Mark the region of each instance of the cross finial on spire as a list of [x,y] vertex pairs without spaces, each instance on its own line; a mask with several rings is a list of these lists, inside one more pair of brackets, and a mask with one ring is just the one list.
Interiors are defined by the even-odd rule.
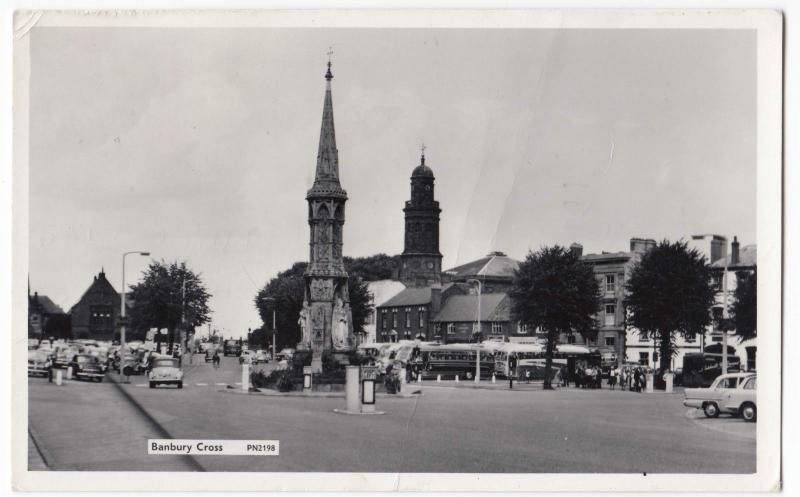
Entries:
[[424,143],[424,141],[421,146],[421,164],[424,165],[425,163],[425,153],[426,147]]
[[328,58],[327,66],[328,68],[326,75],[325,76],[326,80],[330,81],[333,77],[331,70],[331,64],[332,66],[331,58],[334,52],[331,46],[327,52]]

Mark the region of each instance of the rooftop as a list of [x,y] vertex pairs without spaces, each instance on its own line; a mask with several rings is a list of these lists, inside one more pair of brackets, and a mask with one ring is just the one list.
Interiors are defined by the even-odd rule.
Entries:
[[[469,295],[453,295],[446,299],[440,312],[434,317],[433,321],[440,322],[468,322],[477,320],[478,298],[477,294],[471,294]],[[490,294],[482,294],[480,301],[480,309],[481,321],[508,321],[510,318],[510,307],[507,294],[503,293],[494,293]]]
[[726,260],[731,271],[738,267],[755,267],[757,264],[757,244],[751,244],[740,248],[739,253],[739,262],[735,265],[730,265],[732,253],[729,253],[726,257],[718,259],[711,264],[712,267],[719,268],[724,268]]
[[519,266],[519,262],[509,257],[502,252],[492,252],[485,257],[453,268],[445,271],[445,273],[456,279],[460,279],[472,277],[487,278],[513,278],[515,272]]

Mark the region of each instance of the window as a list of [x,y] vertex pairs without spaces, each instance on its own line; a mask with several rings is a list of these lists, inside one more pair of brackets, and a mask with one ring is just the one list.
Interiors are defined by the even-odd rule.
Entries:
[[502,322],[492,322],[491,324],[491,328],[492,334],[501,334],[503,333],[503,329]]
[[447,334],[450,335],[454,335],[455,333],[455,324],[453,323],[448,323],[447,326]]
[[696,340],[696,336],[694,335],[688,335],[685,337],[685,341],[688,343],[694,343]]
[[436,336],[440,336],[441,332],[441,327],[440,323],[435,323],[434,326],[434,335]]
[[405,311],[405,327],[410,329],[411,325],[411,308],[406,308]]
[[529,332],[529,326],[526,324],[520,322],[519,324],[518,322],[518,334],[528,334]]
[[722,273],[716,273],[712,275],[712,284],[716,291],[721,291],[722,287]]
[[723,341],[723,337],[721,336],[712,336],[711,340],[712,340],[713,343],[719,343]]
[[392,311],[392,328],[397,328],[397,311],[398,310],[394,309]]
[[606,292],[614,292],[615,290],[615,282],[616,278],[615,275],[606,275],[605,280],[605,288]]
[[605,317],[604,324],[607,326],[614,326],[616,323],[616,306],[612,304],[607,304],[609,305],[605,305]]
[[382,311],[381,320],[381,326],[383,330],[387,329],[387,311],[385,310]]
[[576,342],[576,337],[573,335],[569,335],[567,338],[567,343],[570,344],[575,344]]
[[419,307],[418,310],[418,327],[420,328],[424,328],[426,327],[425,314],[425,308],[423,307]]
[[748,379],[742,388],[746,390],[756,390],[756,377],[751,377],[753,378]]
[[605,339],[605,345],[611,347],[615,346],[615,337],[611,336],[606,336]]
[[735,389],[737,386],[738,378],[734,377],[730,377],[728,378],[724,378],[719,381],[715,387],[715,389]]
[[648,352],[639,352],[639,364],[642,365],[648,365],[649,361],[649,356]]

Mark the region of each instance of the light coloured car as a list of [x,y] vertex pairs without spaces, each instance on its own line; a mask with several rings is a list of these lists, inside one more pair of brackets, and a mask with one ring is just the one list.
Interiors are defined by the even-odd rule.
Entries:
[[39,375],[48,376],[51,365],[51,358],[47,350],[30,350],[28,354],[28,376],[34,376]]
[[183,386],[183,373],[180,368],[178,359],[167,356],[156,356],[152,362],[152,367],[149,374],[149,387],[153,388],[161,384],[176,385],[180,390]]
[[266,363],[268,362],[268,358],[267,353],[265,350],[258,350],[255,354],[253,361],[255,363]]
[[757,412],[756,401],[756,373],[734,373],[732,374],[724,374],[717,377],[709,388],[693,388],[685,390],[684,406],[702,409],[705,415],[710,418],[716,418],[721,413],[727,413],[735,416],[740,415],[745,421],[755,421]]

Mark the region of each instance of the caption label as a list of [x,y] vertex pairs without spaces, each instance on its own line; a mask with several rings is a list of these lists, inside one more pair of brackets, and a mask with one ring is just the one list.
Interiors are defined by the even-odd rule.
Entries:
[[280,442],[276,440],[228,440],[174,439],[149,439],[147,443],[147,454],[152,455],[225,455],[272,456],[279,455],[279,448]]

